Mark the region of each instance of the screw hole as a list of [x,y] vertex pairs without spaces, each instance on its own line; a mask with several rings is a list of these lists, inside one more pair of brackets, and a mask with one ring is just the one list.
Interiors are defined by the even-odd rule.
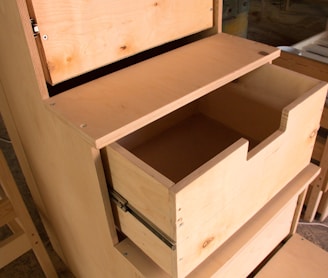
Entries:
[[269,55],[269,53],[265,51],[260,51],[257,53],[263,56],[265,56]]

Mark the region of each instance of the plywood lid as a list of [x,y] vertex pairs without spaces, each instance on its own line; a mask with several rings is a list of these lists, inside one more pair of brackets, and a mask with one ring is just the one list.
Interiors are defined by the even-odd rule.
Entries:
[[233,80],[271,61],[279,56],[280,50],[274,47],[226,34],[221,33],[216,35],[197,41],[94,80],[71,89],[46,100],[47,107],[79,132],[89,142],[97,148],[101,148],[154,121]]
[[129,0],[119,1],[111,0],[65,1],[61,0],[53,1],[29,0],[29,7],[31,16],[35,21],[39,29],[38,44],[48,83],[55,84],[114,62],[151,48],[189,35],[213,27],[213,0],[176,0],[172,1],[166,0]]

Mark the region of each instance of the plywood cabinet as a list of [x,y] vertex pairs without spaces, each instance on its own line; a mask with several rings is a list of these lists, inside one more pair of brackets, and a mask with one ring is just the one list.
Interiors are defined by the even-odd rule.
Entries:
[[[236,277],[249,274],[281,240],[292,232],[297,216],[297,201],[319,170],[309,163],[327,91],[326,83],[269,64],[280,55],[276,48],[221,33],[221,1],[127,1],[121,2],[96,0],[83,3],[58,1],[50,4],[43,1],[3,0],[0,6],[1,57],[0,76],[1,110],[28,183],[41,214],[51,241],[57,252],[77,277],[199,277],[199,272],[209,276],[230,274]],[[108,64],[109,73],[89,79],[89,74],[75,77]],[[132,55],[119,70],[111,68],[114,62]],[[275,235],[261,252],[259,247],[269,235]],[[55,95],[50,92],[59,88],[61,92]]]

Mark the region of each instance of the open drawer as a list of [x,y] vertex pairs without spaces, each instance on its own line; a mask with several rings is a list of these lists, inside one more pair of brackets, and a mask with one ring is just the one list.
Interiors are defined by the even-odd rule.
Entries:
[[325,99],[327,89],[325,83],[276,66],[268,64],[181,108],[108,146],[102,151],[108,166],[108,177],[112,185],[111,192],[113,198],[121,209],[117,210],[117,226],[141,249],[169,274],[175,277],[183,277],[189,273],[211,254],[254,215],[309,163]]

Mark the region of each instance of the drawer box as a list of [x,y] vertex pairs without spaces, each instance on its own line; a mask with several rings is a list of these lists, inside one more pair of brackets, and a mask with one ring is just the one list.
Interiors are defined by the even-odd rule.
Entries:
[[[283,189],[240,229],[219,248],[192,272],[187,276],[188,278],[209,277],[245,277],[257,267],[280,242],[290,234],[294,232],[294,225],[298,222],[299,215],[303,202],[304,191],[308,185],[318,174],[320,170],[317,166],[310,164],[289,183]],[[138,270],[142,277],[155,277],[168,278],[169,276],[155,264],[132,242],[127,238],[116,245],[116,248],[129,263],[138,266]]]
[[326,87],[322,82],[273,65],[266,65],[201,98],[106,147],[103,152],[109,168],[109,175],[116,200],[122,198],[124,204],[120,206],[128,209],[132,214],[117,209],[117,226],[141,249],[169,274],[178,277],[183,277],[189,273],[220,246],[271,199],[298,173],[309,163],[325,99]]

